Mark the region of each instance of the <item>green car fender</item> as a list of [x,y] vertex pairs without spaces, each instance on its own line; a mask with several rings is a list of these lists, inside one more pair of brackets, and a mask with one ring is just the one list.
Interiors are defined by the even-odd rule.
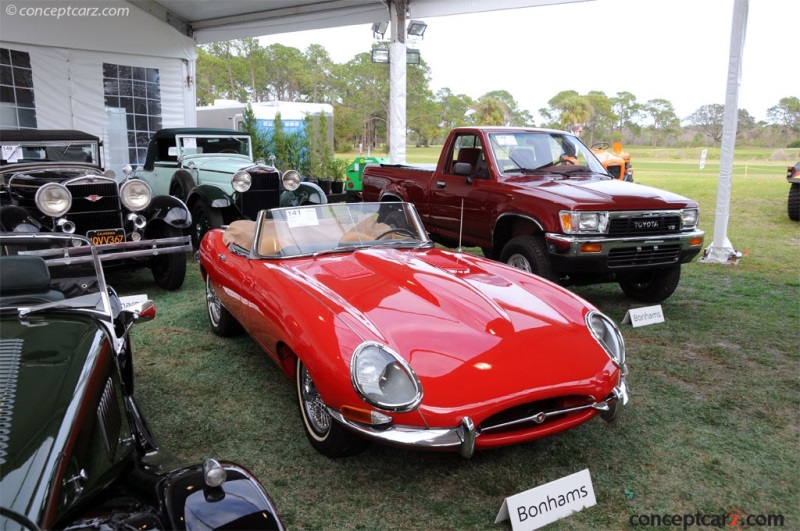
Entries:
[[206,184],[202,184],[195,187],[191,190],[187,198],[187,203],[191,209],[196,200],[201,200],[211,207],[223,209],[234,205],[232,198],[227,192],[218,186]]

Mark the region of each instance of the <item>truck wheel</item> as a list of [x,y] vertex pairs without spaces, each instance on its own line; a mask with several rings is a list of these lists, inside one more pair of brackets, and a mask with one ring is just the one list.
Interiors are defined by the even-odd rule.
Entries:
[[792,183],[789,192],[787,205],[788,217],[794,221],[800,221],[800,183]]
[[[150,267],[156,284],[163,289],[170,291],[174,291],[180,288],[184,282],[186,271],[186,256],[184,252],[179,253],[159,254],[152,259]],[[153,239],[173,237],[180,237],[184,235],[180,230],[165,224],[164,226],[154,230]]]
[[219,211],[211,207],[202,200],[198,200],[192,207],[192,231],[191,233],[193,248],[198,249],[204,235],[210,230],[216,228],[220,228],[223,224],[223,217]]
[[669,268],[657,269],[646,271],[632,275],[619,283],[620,287],[627,296],[638,301],[650,303],[659,303],[665,300],[674,292],[678,285],[681,271],[680,264]]
[[529,235],[513,237],[504,247],[500,255],[500,261],[517,268],[555,282],[557,278],[552,269],[548,253],[544,242],[541,238]]

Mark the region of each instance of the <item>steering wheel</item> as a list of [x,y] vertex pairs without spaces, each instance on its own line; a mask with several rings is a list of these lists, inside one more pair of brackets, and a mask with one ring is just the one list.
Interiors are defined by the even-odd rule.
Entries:
[[239,154],[239,152],[237,150],[233,149],[226,149],[219,151],[219,153],[234,154]]
[[384,232],[376,237],[375,236],[375,240],[379,240],[388,235],[395,233],[408,235],[409,237],[416,238],[417,236],[411,231],[407,229],[403,228],[394,228]]
[[610,145],[606,142],[599,142],[591,146],[592,149],[607,150],[608,150],[609,146]]

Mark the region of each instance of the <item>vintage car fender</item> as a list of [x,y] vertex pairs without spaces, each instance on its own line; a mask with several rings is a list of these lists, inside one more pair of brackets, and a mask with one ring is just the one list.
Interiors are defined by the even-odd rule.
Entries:
[[30,215],[26,209],[14,205],[0,206],[0,230],[10,232],[41,232],[43,229],[39,221]]
[[176,228],[181,229],[188,228],[191,224],[191,215],[187,206],[180,200],[171,196],[160,195],[152,198],[150,205],[144,210],[147,219],[151,221],[160,220]]
[[215,185],[205,184],[194,186],[187,196],[187,205],[193,205],[195,201],[200,200],[204,202],[212,208],[218,208],[222,209],[234,206],[230,196],[225,190]]
[[[240,466],[227,462],[220,462],[228,477],[220,487],[210,487],[204,484],[202,465],[196,465],[169,473],[159,484],[160,499],[164,500],[171,529],[281,529],[282,525],[273,502],[267,493],[250,472]],[[243,512],[250,513],[242,516]]]
[[317,184],[310,182],[301,182],[298,188],[293,191],[285,191],[281,194],[280,203],[281,207],[298,206],[309,203],[320,204],[327,204],[327,197],[324,191]]

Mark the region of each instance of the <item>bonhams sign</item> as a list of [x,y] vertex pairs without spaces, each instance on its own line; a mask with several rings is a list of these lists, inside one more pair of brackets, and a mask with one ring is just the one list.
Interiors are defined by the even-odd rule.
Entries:
[[510,497],[505,500],[496,519],[495,524],[510,518],[513,531],[537,529],[580,510],[596,505],[596,501],[589,471],[586,469],[574,474]]

